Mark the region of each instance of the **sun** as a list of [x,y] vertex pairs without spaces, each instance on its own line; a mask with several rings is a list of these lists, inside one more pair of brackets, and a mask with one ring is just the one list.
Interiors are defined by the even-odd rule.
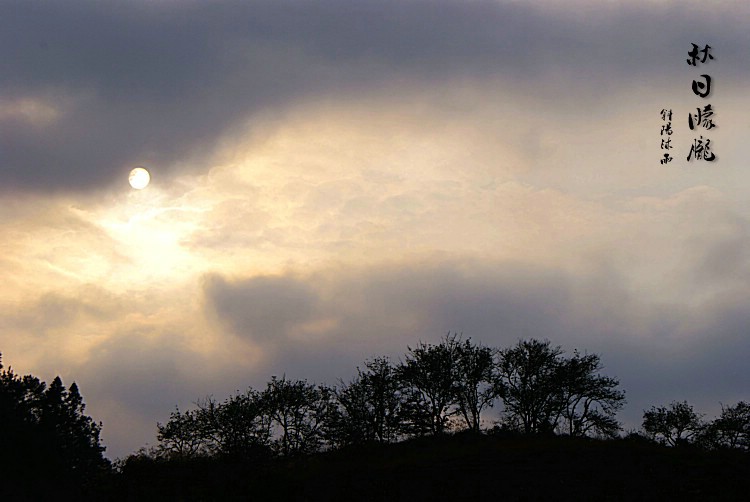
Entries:
[[132,188],[140,190],[144,188],[149,184],[150,180],[150,174],[145,168],[141,167],[136,167],[130,171],[129,178],[129,182]]

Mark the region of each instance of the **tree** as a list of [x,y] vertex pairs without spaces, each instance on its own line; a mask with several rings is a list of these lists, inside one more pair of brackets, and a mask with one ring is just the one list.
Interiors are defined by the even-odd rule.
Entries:
[[734,406],[730,406],[726,407],[722,404],[722,411],[720,417],[713,421],[706,427],[705,434],[701,439],[710,447],[750,449],[750,404],[741,401]]
[[272,411],[266,395],[250,388],[243,394],[237,394],[227,399],[222,403],[218,403],[210,397],[198,402],[198,410],[196,416],[197,425],[208,447],[218,454],[240,457],[254,456],[270,447],[272,431]]
[[157,435],[160,453],[168,457],[187,458],[195,457],[210,452],[198,412],[194,410],[182,412],[176,407],[166,424],[157,423]]
[[700,415],[695,412],[692,406],[685,401],[681,402],[673,401],[669,407],[654,407],[644,412],[642,428],[652,439],[671,446],[683,445],[692,442],[701,432],[705,426]]
[[520,428],[526,434],[550,432],[554,429],[556,418],[560,416],[565,405],[563,390],[557,379],[560,370],[562,350],[558,347],[551,347],[549,341],[531,340],[519,341],[516,346],[499,351],[497,366],[498,372],[497,391],[504,403],[507,422]]
[[[75,382],[67,390],[58,376],[49,386],[32,375],[20,376],[15,374],[11,368],[4,370],[0,359],[0,443],[7,454],[0,457],[0,475],[7,476],[6,483],[15,483],[27,490],[37,490],[36,496],[42,497],[42,492],[48,484],[60,495],[67,492],[72,493],[108,469],[110,464],[103,456],[104,447],[100,443],[101,425],[85,414],[85,405]],[[45,483],[40,484],[36,476],[44,474]]]
[[341,383],[341,387],[336,389],[334,393],[338,406],[329,418],[329,438],[335,444],[354,444],[374,441],[383,443],[395,440],[400,430],[403,395],[396,369],[387,358],[380,357],[366,362],[364,371],[357,367],[358,376],[348,384]]
[[407,421],[406,425],[409,432],[419,435],[423,433],[440,434],[446,430],[450,416],[457,412],[451,407],[457,403],[458,378],[458,340],[449,334],[437,345],[430,345],[421,342],[415,349],[409,347],[406,359],[399,367],[399,375],[405,387],[405,402],[404,409]]
[[512,426],[520,429],[527,434],[557,431],[576,436],[596,435],[613,437],[621,428],[615,416],[625,403],[625,393],[618,389],[619,383],[617,379],[599,374],[602,367],[600,356],[592,354],[581,354],[575,350],[572,357],[565,357],[561,347],[552,347],[549,341],[531,340],[521,341],[515,346],[498,352],[497,388],[505,406],[506,421]]
[[602,367],[599,356],[592,354],[581,355],[576,350],[573,357],[562,361],[558,369],[557,379],[562,388],[563,401],[564,405],[561,409],[565,425],[559,429],[573,436],[583,436],[593,433],[600,436],[614,437],[621,428],[615,416],[625,403],[625,393],[618,389],[619,381],[614,378],[603,376],[597,373]]
[[101,424],[94,422],[92,418],[84,414],[85,406],[77,385],[74,381],[67,390],[58,375],[53,381],[45,394],[43,402],[44,407],[39,424],[44,428],[48,428],[49,433],[55,437],[59,453],[59,457],[63,463],[83,472],[91,472],[102,467],[105,462],[102,455],[105,449],[100,443]]
[[308,384],[306,380],[287,380],[285,376],[280,379],[273,376],[263,394],[263,398],[267,405],[271,417],[280,430],[280,436],[276,442],[277,450],[285,456],[303,453],[310,453],[320,449],[324,438],[324,423],[332,407],[332,391],[327,387]]
[[0,436],[3,440],[1,444],[9,444],[5,441],[12,441],[24,436],[38,424],[42,411],[42,405],[46,384],[37,378],[30,375],[22,377],[15,374],[12,368],[3,369],[2,361],[0,353],[0,421],[3,425],[0,429]]
[[455,346],[457,371],[456,372],[457,379],[455,391],[459,410],[469,430],[476,432],[480,431],[481,414],[484,409],[492,407],[499,394],[499,388],[496,384],[497,379],[492,349],[472,344],[470,338],[462,341],[458,341]]

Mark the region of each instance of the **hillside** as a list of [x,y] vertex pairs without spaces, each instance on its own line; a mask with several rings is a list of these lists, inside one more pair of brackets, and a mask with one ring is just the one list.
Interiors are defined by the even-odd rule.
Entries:
[[165,462],[142,457],[132,457],[102,495],[113,500],[288,500],[301,501],[346,500],[376,501],[481,500],[742,500],[750,491],[750,455],[735,451],[710,452],[689,448],[668,448],[646,442],[627,440],[601,441],[553,437],[541,438],[459,435],[436,438],[422,438],[395,444],[351,448],[294,459],[239,461],[208,459]]

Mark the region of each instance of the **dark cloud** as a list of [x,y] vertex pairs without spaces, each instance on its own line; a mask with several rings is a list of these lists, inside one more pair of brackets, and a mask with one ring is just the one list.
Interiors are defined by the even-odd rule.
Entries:
[[[646,79],[658,84],[662,75],[678,68],[689,40],[702,41],[709,34],[724,68],[742,68],[745,32],[737,17],[728,19],[692,9],[657,8],[621,10],[578,7],[575,16],[514,3],[433,1],[427,2],[329,0],[320,2],[273,1],[245,2],[132,2],[103,5],[91,2],[4,2],[0,10],[0,104],[31,98],[60,108],[58,119],[42,125],[29,123],[17,114],[0,114],[0,160],[4,189],[57,190],[84,189],[111,183],[118,173],[132,164],[149,164],[162,173],[178,164],[207,158],[216,139],[257,112],[275,110],[310,95],[328,94],[339,97],[398,79],[405,87],[430,85],[455,78],[501,76],[509,85],[503,92],[526,92],[532,87],[539,93],[538,101],[550,107],[600,106],[616,92]],[[665,56],[677,62],[665,65]]]
[[238,335],[258,341],[283,338],[290,327],[308,320],[313,313],[317,299],[316,294],[309,285],[290,277],[258,277],[237,283],[229,282],[218,276],[206,278],[205,289],[211,307],[219,318],[227,322],[231,331]]
[[174,333],[166,333],[152,329],[126,329],[110,337],[92,350],[86,363],[77,369],[73,375],[80,387],[87,404],[87,412],[96,419],[103,421],[103,441],[107,448],[107,456],[111,458],[124,457],[147,443],[155,445],[156,423],[165,422],[176,405],[191,407],[192,403],[212,392],[205,389],[210,386],[220,387],[216,381],[208,382],[204,372],[199,371],[208,362],[203,355],[193,352],[186,346],[184,338]]
[[162,333],[155,337],[153,331],[141,329],[118,333],[94,349],[85,368],[81,368],[78,378],[87,384],[87,391],[103,400],[113,398],[135,412],[156,416],[169,412],[164,406],[165,400],[171,405],[184,397],[184,385],[189,383],[195,386],[196,382],[186,378],[180,367],[189,366],[188,361],[199,362],[200,358],[188,350],[178,336]]

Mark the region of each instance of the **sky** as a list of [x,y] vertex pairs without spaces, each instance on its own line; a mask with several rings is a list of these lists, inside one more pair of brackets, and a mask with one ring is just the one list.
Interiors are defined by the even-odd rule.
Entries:
[[[628,1],[339,0],[58,2],[9,0],[0,3],[0,277],[0,347],[3,363],[18,373],[78,383],[90,415],[104,424],[102,439],[112,460],[155,442],[156,422],[210,394],[221,400],[250,386],[261,390],[273,374],[331,384],[351,378],[366,359],[382,355],[397,359],[421,341],[434,344],[450,331],[491,347],[508,347],[525,338],[548,339],[571,354],[574,349],[600,354],[606,375],[618,378],[629,402],[619,416],[627,429],[639,428],[644,409],[686,399],[710,419],[726,405],[749,399],[750,311],[749,144],[750,6],[738,2]],[[662,166],[662,109],[672,109],[672,161]],[[710,103],[716,128],[689,130],[687,117]],[[152,183],[141,191],[128,186],[128,172],[138,165],[150,170]],[[709,140],[714,162],[686,158],[700,136]],[[712,61],[687,64],[692,44],[711,47]],[[704,74],[711,76],[711,94],[701,99],[690,88]]]

